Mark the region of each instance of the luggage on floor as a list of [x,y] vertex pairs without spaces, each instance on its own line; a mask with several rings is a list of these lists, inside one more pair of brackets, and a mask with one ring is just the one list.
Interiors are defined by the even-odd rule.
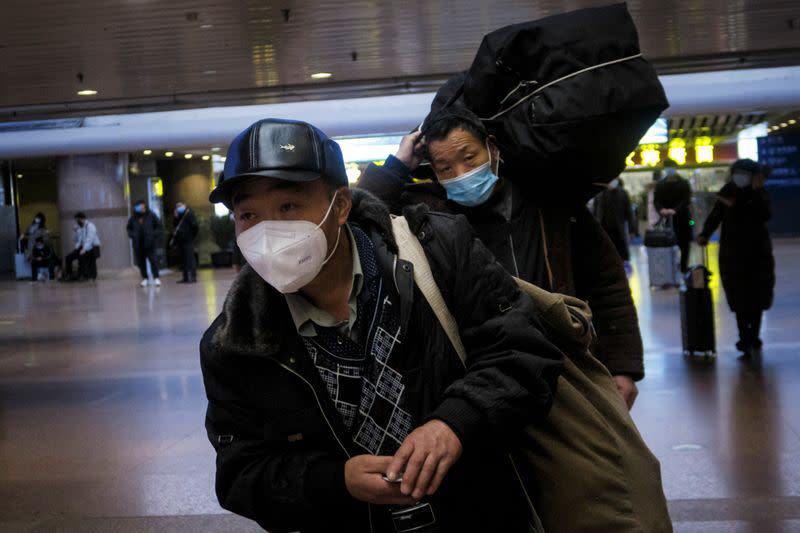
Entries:
[[677,287],[680,283],[680,250],[677,245],[677,237],[672,225],[672,218],[661,217],[654,227],[646,231],[644,239],[648,260],[649,283],[650,287],[660,288]]
[[649,283],[650,287],[659,288],[679,287],[680,271],[680,250],[677,245],[667,247],[650,247],[646,248],[648,260]]
[[685,355],[701,354],[708,357],[716,354],[713,305],[709,284],[711,273],[706,266],[707,262],[704,250],[704,264],[690,268],[685,277],[685,285],[680,292],[680,310],[683,350]]
[[27,279],[32,278],[32,274],[31,263],[27,259],[24,252],[22,252],[18,244],[17,248],[18,248],[15,254],[15,278],[18,280],[23,279]]

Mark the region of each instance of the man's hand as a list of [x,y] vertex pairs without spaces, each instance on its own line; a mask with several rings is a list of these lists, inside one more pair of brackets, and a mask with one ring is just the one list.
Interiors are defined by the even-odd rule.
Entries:
[[638,389],[634,381],[631,377],[624,375],[615,375],[613,378],[619,392],[628,407],[629,411],[632,408],[638,395]]
[[401,493],[399,484],[387,482],[383,478],[393,458],[389,456],[360,455],[351,458],[345,464],[345,482],[348,492],[357,500],[368,503],[380,505],[411,505],[416,501]]
[[84,255],[86,252],[86,250],[82,249],[81,249],[79,253],[79,255]]
[[418,428],[408,435],[396,453],[387,471],[387,478],[395,480],[402,474],[401,493],[410,496],[416,502],[426,495],[432,495],[437,491],[446,474],[460,457],[463,449],[460,440],[449,426],[440,420],[433,420]]
[[673,216],[676,214],[676,210],[667,208],[662,208],[659,212],[661,216]]
[[422,153],[421,132],[415,131],[403,137],[395,157],[403,163],[410,171],[414,171],[419,165],[422,159]]
[[696,239],[696,242],[701,246],[705,246],[707,245],[709,241],[707,237],[703,235],[699,235]]

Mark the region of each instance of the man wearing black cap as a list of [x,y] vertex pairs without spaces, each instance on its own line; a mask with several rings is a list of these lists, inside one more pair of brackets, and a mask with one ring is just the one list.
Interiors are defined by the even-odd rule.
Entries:
[[457,531],[530,532],[531,511],[508,456],[519,428],[546,415],[552,401],[561,355],[542,335],[531,303],[460,218],[432,213],[420,206],[403,211],[410,228],[419,239],[448,307],[453,311],[467,351],[466,371],[429,305],[414,284],[413,265],[398,258],[389,215],[383,204],[367,193],[349,190],[339,146],[314,127],[301,121],[261,120],[237,136],[230,146],[223,175],[210,200],[234,209],[237,241],[248,264],[235,279],[222,310],[201,341],[201,363],[209,402],[206,421],[208,436],[217,453],[216,491],[222,507],[253,519],[270,531],[332,532]]

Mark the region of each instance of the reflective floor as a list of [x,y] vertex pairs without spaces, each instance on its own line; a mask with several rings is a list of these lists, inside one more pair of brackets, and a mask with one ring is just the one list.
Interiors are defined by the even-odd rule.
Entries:
[[[127,274],[89,284],[33,284],[26,282],[0,282],[0,532],[142,532],[149,531],[188,532],[259,531],[250,521],[222,512],[213,494],[213,453],[203,431],[204,395],[199,372],[197,347],[201,333],[220,308],[233,273],[204,271],[197,285],[176,285],[177,277],[165,277],[161,289],[139,289],[135,275]],[[662,463],[665,488],[677,532],[800,532],[800,357],[800,241],[777,241],[778,286],[775,305],[764,320],[765,349],[762,361],[746,364],[735,359],[735,323],[719,287],[714,288],[719,356],[716,360],[688,359],[681,354],[677,291],[652,291],[647,287],[646,256],[634,247],[634,274],[631,280],[647,349],[646,372],[634,415],[645,438]],[[712,270],[717,255],[712,247]]]

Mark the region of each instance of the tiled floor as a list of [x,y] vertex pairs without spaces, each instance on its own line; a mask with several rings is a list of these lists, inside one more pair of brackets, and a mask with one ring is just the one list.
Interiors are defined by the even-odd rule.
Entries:
[[[0,282],[0,532],[142,532],[147,531],[188,532],[259,531],[248,521],[222,512],[213,493],[213,454],[203,431],[204,395],[199,373],[197,347],[201,333],[219,310],[233,273],[203,271],[198,285],[177,285],[168,277],[161,289],[139,289],[136,278],[126,275],[103,279],[92,285]],[[800,532],[800,313],[800,241],[777,241],[778,287],[775,306],[764,322],[765,351],[761,364],[739,363],[732,345],[736,327],[720,289],[715,289],[719,356],[715,361],[687,359],[681,355],[677,292],[647,289],[645,256],[635,248],[632,287],[638,305],[647,352],[647,372],[634,413],[643,435],[662,462],[666,492],[677,532]]]

